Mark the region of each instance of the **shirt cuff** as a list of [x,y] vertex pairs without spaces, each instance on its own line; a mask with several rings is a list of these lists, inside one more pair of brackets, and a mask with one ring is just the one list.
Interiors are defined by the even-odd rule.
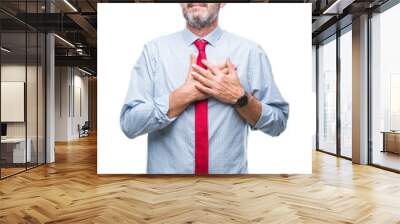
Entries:
[[270,106],[266,105],[265,103],[261,102],[261,113],[259,118],[254,126],[251,126],[251,129],[254,130],[259,130],[265,123],[269,118],[268,119],[268,114],[272,113],[271,112],[271,110]]
[[170,118],[169,118],[167,114],[169,109],[169,94],[168,94],[161,96],[154,99],[155,109],[156,107],[155,117],[158,122],[163,123],[170,123],[176,119],[176,117]]

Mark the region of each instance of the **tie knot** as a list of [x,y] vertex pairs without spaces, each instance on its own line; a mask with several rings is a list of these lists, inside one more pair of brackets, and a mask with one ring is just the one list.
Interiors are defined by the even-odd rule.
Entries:
[[201,39],[197,39],[194,43],[198,50],[200,51],[204,51],[206,46],[208,43],[206,40]]

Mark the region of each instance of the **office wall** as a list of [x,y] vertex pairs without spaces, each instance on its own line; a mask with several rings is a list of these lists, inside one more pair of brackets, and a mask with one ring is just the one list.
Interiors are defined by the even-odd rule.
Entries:
[[[44,125],[44,97],[45,87],[43,78],[42,67],[34,65],[27,65],[19,63],[4,63],[1,67],[1,82],[24,82],[26,86],[26,92],[25,97],[26,105],[22,109],[22,113],[26,114],[26,120],[22,122],[5,122],[7,125],[7,138],[25,138],[25,134],[28,139],[29,144],[30,152],[27,154],[31,156],[27,165],[29,167],[34,166],[38,163],[44,163]],[[13,113],[13,111],[6,111],[11,109],[4,106],[1,110]],[[3,98],[8,96],[2,96]]]
[[69,127],[67,121],[68,123],[69,111],[69,101],[68,103],[69,97],[68,95],[69,91],[69,85],[70,81],[69,68],[67,67],[56,67],[55,70],[55,127],[56,125],[55,132],[55,141],[67,141],[68,137]]
[[56,67],[55,72],[55,111],[55,141],[67,141],[79,138],[78,125],[83,125],[88,119],[88,77],[77,69],[72,67]]
[[[1,73],[2,74],[1,81],[18,81],[25,82],[25,69],[27,69],[27,108],[29,108],[29,112],[37,111],[38,105],[40,109],[43,105],[43,101],[37,101],[37,91],[36,87],[37,83],[36,74],[36,66],[29,66],[25,67],[25,65],[11,64],[6,64],[1,67],[2,70]],[[7,122],[7,137],[25,137],[25,122]],[[36,128],[37,112],[33,113],[27,113],[27,129],[28,133],[36,133]],[[39,66],[39,74],[41,74],[41,69]],[[32,124],[33,121],[36,124]]]
[[7,108],[7,110],[1,110],[1,122],[24,122],[25,94],[25,82],[1,82],[1,108]]
[[[5,122],[7,125],[7,138],[28,138],[26,149],[30,149],[31,156],[25,164],[21,164],[20,160],[0,164],[1,168],[1,178],[36,166],[45,162],[46,158],[48,162],[54,161],[54,157],[45,156],[51,154],[52,149],[46,150],[46,146],[48,147],[52,145],[50,141],[46,141],[46,126],[49,122],[46,123],[46,101],[46,75],[51,74],[45,71],[47,52],[51,49],[55,49],[46,47],[47,43],[45,34],[32,27],[21,25],[5,26],[0,29],[1,45],[9,51],[2,51],[0,60],[1,72],[1,81],[9,82],[16,81],[25,83],[24,100],[24,106],[22,109],[25,117],[23,122]],[[29,3],[21,2],[18,4],[19,8],[19,13],[23,18],[24,8],[27,9],[29,13],[43,12],[43,0],[30,3],[28,8],[24,7]],[[14,154],[8,144],[2,144],[0,148],[1,152],[9,153],[9,155]],[[10,10],[10,14],[2,13],[2,19],[6,21],[15,22],[13,15]],[[6,106],[1,107],[2,112],[13,113],[15,109]],[[8,93],[4,92],[3,99]],[[15,170],[14,166],[19,168]],[[9,91],[8,94],[13,94]],[[15,154],[22,153],[21,151]]]
[[82,73],[75,69],[74,76],[73,87],[73,95],[74,93],[73,99],[74,99],[72,111],[73,111],[72,116],[72,133],[73,138],[77,138],[79,134],[78,129],[78,124],[83,125],[85,121],[88,121],[88,77],[86,76],[82,76]]

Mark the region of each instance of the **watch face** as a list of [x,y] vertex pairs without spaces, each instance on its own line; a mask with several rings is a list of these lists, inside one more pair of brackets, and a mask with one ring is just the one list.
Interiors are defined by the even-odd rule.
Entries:
[[244,95],[238,99],[237,104],[237,106],[241,107],[246,106],[248,102],[248,97],[246,93],[245,95]]

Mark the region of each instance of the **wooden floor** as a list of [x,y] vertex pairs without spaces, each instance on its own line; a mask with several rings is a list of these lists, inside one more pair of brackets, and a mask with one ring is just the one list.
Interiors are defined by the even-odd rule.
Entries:
[[21,172],[25,171],[26,169],[25,167],[21,168],[23,167],[12,168],[14,167],[10,168],[3,168],[5,167],[1,168],[1,176],[2,178],[5,177]]
[[1,170],[1,178],[5,178],[9,176],[14,175],[18,173],[26,171],[27,169],[31,169],[36,167],[38,165],[35,163],[27,163],[27,167],[25,167],[25,164],[19,164],[18,167],[2,167]]
[[313,152],[313,175],[256,175],[201,177],[163,176],[97,176],[96,171],[96,137],[91,137],[67,144],[56,144],[56,163],[39,167],[0,181],[0,223],[185,223],[356,223],[400,223],[400,175],[369,166],[352,165],[351,162],[318,152]]

